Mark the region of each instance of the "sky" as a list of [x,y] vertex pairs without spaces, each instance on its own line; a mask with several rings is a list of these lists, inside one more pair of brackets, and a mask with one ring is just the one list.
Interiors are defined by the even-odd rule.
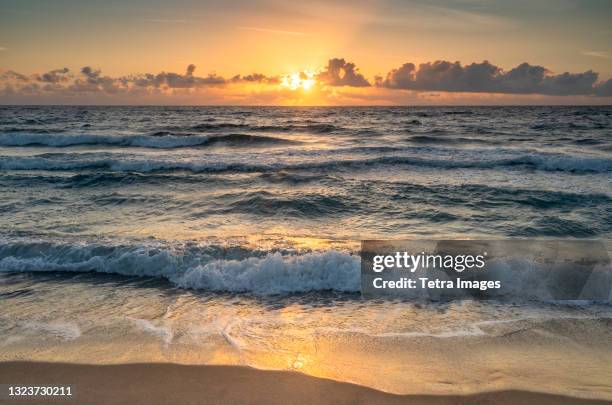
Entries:
[[272,0],[199,1],[121,0],[91,1],[57,0],[0,0],[0,104],[155,104],[332,105],[525,104],[612,104],[612,2],[604,0],[403,0],[352,0],[295,2]]

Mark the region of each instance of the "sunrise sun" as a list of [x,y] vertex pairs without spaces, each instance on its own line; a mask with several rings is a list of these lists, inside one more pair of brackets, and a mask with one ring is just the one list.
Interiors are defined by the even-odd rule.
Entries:
[[303,71],[286,75],[282,77],[281,82],[281,86],[288,88],[292,90],[297,90],[299,89],[307,91],[313,87],[316,82],[315,78],[315,73],[308,71]]

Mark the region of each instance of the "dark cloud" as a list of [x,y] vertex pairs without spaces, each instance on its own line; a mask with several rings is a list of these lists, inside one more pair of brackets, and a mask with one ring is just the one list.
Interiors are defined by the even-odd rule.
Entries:
[[196,66],[192,64],[188,65],[184,74],[169,72],[163,72],[156,74],[149,73],[115,77],[107,76],[102,74],[101,70],[86,66],[81,69],[81,76],[76,78],[70,85],[66,87],[67,91],[75,93],[96,93],[101,92],[110,94],[123,93],[135,93],[139,94],[148,89],[162,90],[165,89],[191,89],[214,85],[221,85],[226,83],[225,79],[219,76],[213,74],[203,77],[194,76]]
[[69,68],[58,69],[52,70],[37,77],[37,80],[46,83],[57,84],[55,83],[65,82],[69,80]]
[[101,70],[94,70],[91,66],[86,66],[81,69],[81,77],[77,78],[67,89],[68,91],[76,93],[93,93],[102,92],[112,94],[123,92],[125,89],[121,81],[116,78],[102,75]]
[[[570,73],[566,72],[562,74],[548,76],[543,79],[541,85],[541,94],[560,95],[582,95],[597,94],[597,88],[596,84],[598,79],[598,74],[591,70],[581,73]],[[535,92],[540,92],[538,86],[534,86]]]
[[267,76],[263,74],[258,73],[255,73],[243,76],[239,75],[232,77],[231,81],[236,83],[237,82],[250,82],[259,83],[276,84],[280,83],[280,78],[277,76]]
[[420,64],[418,70],[413,63],[407,63],[396,69],[391,70],[384,79],[380,78],[376,81],[378,86],[394,89],[406,89],[420,91],[473,92],[520,94],[569,95],[601,95],[601,85],[597,84],[598,74],[590,70],[582,73],[564,73],[556,75],[543,67],[524,63],[508,71],[502,69],[486,61],[462,66],[459,62],[437,61]]
[[88,80],[89,81],[93,83],[97,81],[101,74],[101,70],[93,70],[90,66],[86,66],[81,69],[81,72]]
[[198,77],[194,75],[196,66],[192,64],[187,66],[185,75],[171,72],[162,72],[158,74],[148,74],[132,76],[124,78],[127,82],[133,82],[136,86],[145,87],[150,87],[160,88],[165,87],[175,89],[183,89],[196,88],[211,85],[221,85],[226,83],[226,80],[222,77],[212,74],[205,77]]
[[346,62],[344,59],[334,58],[329,60],[327,65],[323,71],[319,73],[316,77],[317,80],[325,84],[332,86],[343,86],[366,87],[371,85],[363,75],[359,73],[354,63]]
[[605,82],[601,83],[596,89],[596,92],[598,96],[608,97],[612,97],[612,79],[610,79]]
[[186,69],[186,75],[189,76],[193,76],[194,70],[195,72],[196,66],[193,64],[189,64]]
[[6,70],[8,71],[5,71],[0,74],[0,78],[1,80],[10,81],[14,80],[15,81],[20,81],[27,82],[30,78],[27,76],[11,70]]

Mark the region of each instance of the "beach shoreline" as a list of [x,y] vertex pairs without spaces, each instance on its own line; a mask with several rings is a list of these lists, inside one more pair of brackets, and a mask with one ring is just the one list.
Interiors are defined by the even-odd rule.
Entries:
[[377,404],[513,404],[612,404],[612,401],[571,397],[546,393],[512,390],[488,392],[466,395],[397,395],[354,384],[309,376],[291,371],[269,371],[239,366],[184,365],[168,363],[143,363],[108,365],[96,365],[61,363],[29,362],[0,362],[0,383],[20,385],[71,385],[74,393],[73,400],[66,398],[33,399],[19,398],[16,403],[40,404],[76,401],[80,404],[124,403],[129,404],[167,404],[171,403],[190,404],[252,404],[256,403],[277,404],[305,403],[328,404],[354,404],[358,403]]

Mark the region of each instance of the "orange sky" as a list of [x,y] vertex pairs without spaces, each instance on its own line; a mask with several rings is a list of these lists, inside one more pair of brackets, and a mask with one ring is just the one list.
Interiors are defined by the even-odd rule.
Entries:
[[[437,0],[427,1],[376,0],[288,2],[272,0],[199,1],[179,0],[171,2],[136,0],[94,2],[25,0],[3,2],[0,14],[0,103],[189,104],[438,104],[611,103],[606,81],[612,77],[612,31],[609,27],[612,3],[599,1],[544,0],[538,1]],[[197,66],[192,76],[197,78],[220,77],[224,82],[173,85],[162,79],[149,86],[136,86],[129,78],[172,72],[184,77],[190,64]],[[354,64],[355,73],[363,76],[369,86],[323,78],[330,60],[338,59]],[[302,72],[314,74],[310,88],[282,85],[283,78]],[[428,77],[443,65],[432,65],[437,61],[461,62],[460,69],[477,62],[472,71],[459,72],[451,65],[445,77]],[[39,80],[44,73],[67,67],[69,72],[56,81]],[[256,73],[266,76],[266,81],[230,80],[237,75],[244,77]],[[503,76],[526,61],[530,67],[543,67],[541,74],[530,68]],[[500,71],[485,75],[483,61],[488,61]],[[386,81],[394,71],[413,75]],[[92,72],[100,71],[96,77],[83,75],[82,67],[91,67]],[[407,63],[415,64],[413,73],[400,69]],[[565,72],[571,73],[574,84],[566,84]],[[584,75],[592,70],[597,76]],[[88,85],[74,85],[78,80]]]

